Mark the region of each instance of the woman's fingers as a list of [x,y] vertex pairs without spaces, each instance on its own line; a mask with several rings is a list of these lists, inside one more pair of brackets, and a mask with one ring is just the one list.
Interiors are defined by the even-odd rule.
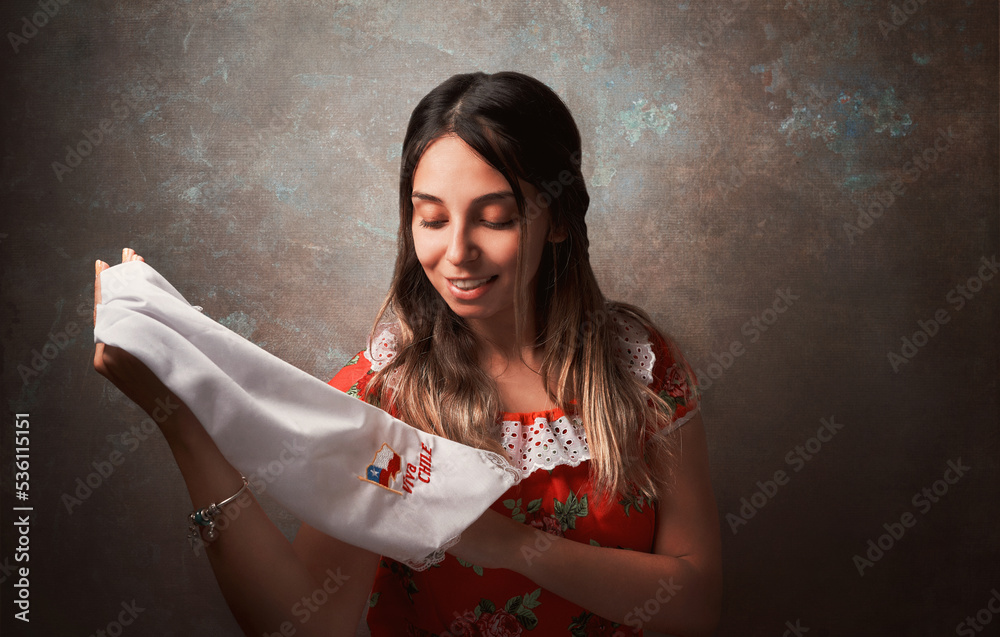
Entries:
[[[96,322],[97,305],[102,303],[101,282],[101,273],[112,266],[107,263],[99,259],[95,261],[95,287],[93,318],[94,326]],[[123,248],[122,253],[122,263],[133,261],[137,261],[144,262],[144,258],[136,253],[132,248]],[[98,343],[95,353],[95,367],[98,367],[97,360],[103,360],[103,344]]]
[[93,364],[95,370],[103,376],[107,377],[107,372],[104,360],[104,351],[105,347],[104,343],[98,342],[95,346],[95,352]]
[[[96,306],[102,302],[100,273],[112,266],[101,260],[95,260],[95,290],[93,320],[96,325]],[[133,261],[137,261],[144,262],[144,258],[136,253],[132,248],[123,248],[121,257],[122,263]]]
[[102,302],[101,287],[101,279],[100,275],[102,271],[110,267],[108,264],[98,259],[95,263],[95,291],[93,317],[94,323],[96,326],[96,306]]
[[150,415],[157,405],[156,400],[174,396],[163,382],[141,361],[126,350],[114,346],[98,343],[95,350],[94,367],[97,372],[106,378],[131,400]]
[[[166,387],[144,363],[127,351],[117,347],[98,342],[95,346],[93,365],[96,371],[109,380],[120,390],[148,413],[156,406],[154,399],[169,395],[169,391]],[[98,259],[95,263],[95,296],[94,319],[96,326],[96,306],[102,302],[101,273],[112,266]],[[144,262],[143,258],[130,248],[123,248],[121,255],[122,263],[137,261]]]
[[[101,273],[110,267],[110,265],[99,259],[95,261],[95,291],[93,317],[94,324],[96,327],[96,321],[97,305],[102,302],[101,285]],[[103,375],[107,376],[107,370],[104,361],[104,343],[98,342],[95,347],[94,366],[95,370]]]
[[137,261],[144,262],[144,258],[139,255],[131,248],[123,248],[122,253],[122,262]]

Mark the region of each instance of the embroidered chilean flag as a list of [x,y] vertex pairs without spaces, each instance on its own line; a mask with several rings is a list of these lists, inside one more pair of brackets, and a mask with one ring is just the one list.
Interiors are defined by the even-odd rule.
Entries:
[[367,480],[388,488],[391,486],[392,482],[396,480],[402,464],[401,458],[388,444],[384,443],[376,454],[372,463],[367,468]]

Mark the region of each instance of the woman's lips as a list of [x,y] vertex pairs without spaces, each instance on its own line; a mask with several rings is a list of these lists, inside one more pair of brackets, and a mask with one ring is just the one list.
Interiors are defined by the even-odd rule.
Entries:
[[461,300],[473,300],[479,298],[488,291],[497,278],[497,275],[491,277],[455,279],[447,279],[449,290],[454,297]]

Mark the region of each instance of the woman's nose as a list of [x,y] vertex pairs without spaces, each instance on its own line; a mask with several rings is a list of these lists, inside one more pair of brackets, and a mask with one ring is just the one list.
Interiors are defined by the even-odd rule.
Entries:
[[459,265],[474,260],[478,257],[480,252],[473,239],[468,228],[463,224],[453,224],[446,256],[447,260],[454,265]]

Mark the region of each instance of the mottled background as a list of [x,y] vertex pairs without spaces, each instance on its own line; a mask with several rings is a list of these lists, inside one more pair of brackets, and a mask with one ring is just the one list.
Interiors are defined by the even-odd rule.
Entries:
[[[429,3],[247,0],[198,2],[10,1],[0,8],[5,108],[0,237],[3,292],[2,583],[4,634],[83,635],[105,628],[131,599],[144,609],[125,635],[238,634],[204,558],[194,556],[183,538],[190,503],[162,437],[122,438],[146,417],[93,370],[90,310],[94,258],[113,260],[125,244],[138,250],[191,300],[233,330],[324,380],[360,348],[387,284],[394,256],[398,163],[408,114],[421,96],[454,72],[513,70],[530,73],[554,87],[574,112],[584,140],[594,264],[608,296],[638,303],[674,334],[705,381],[704,403],[726,558],[725,609],[718,635],[780,635],[799,623],[813,637],[828,635],[945,635],[982,610],[1000,583],[998,445],[998,277],[986,265],[998,255],[998,6],[987,0],[631,2]],[[31,625],[13,621],[13,505],[34,506],[30,536]],[[15,501],[12,421],[18,412],[31,413],[30,499]],[[907,512],[916,523],[861,574],[854,560]],[[86,500],[71,508],[63,496],[117,451],[124,460]],[[932,503],[919,494],[943,477],[950,461],[970,467],[960,479]],[[842,426],[833,438],[798,455],[826,418]],[[771,497],[753,494],[778,471],[790,477]],[[289,536],[297,524],[264,496],[270,511]],[[923,322],[932,335],[903,350]]]

